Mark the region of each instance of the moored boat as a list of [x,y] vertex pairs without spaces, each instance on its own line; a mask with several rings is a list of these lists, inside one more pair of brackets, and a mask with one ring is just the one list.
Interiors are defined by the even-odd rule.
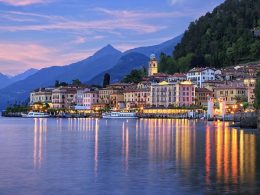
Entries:
[[50,115],[46,113],[34,112],[30,112],[27,114],[22,114],[22,117],[27,118],[46,118],[50,117]]
[[139,118],[135,112],[107,112],[109,113],[104,113],[102,114],[102,118],[109,119],[134,119]]

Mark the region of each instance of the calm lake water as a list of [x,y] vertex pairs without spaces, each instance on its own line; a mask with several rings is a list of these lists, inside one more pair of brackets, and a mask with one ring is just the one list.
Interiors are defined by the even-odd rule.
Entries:
[[184,120],[143,119],[139,120],[72,119],[33,119],[11,118],[0,118],[0,194],[23,194],[27,195],[34,194],[198,194],[229,193],[260,194],[260,136],[258,132],[254,131],[239,130],[234,128],[230,128],[225,123]]

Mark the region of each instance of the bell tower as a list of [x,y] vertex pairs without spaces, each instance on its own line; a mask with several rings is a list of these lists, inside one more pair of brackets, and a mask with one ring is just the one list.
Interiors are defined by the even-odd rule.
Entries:
[[153,76],[153,75],[158,73],[158,64],[155,54],[151,54],[150,58],[149,67],[148,76]]

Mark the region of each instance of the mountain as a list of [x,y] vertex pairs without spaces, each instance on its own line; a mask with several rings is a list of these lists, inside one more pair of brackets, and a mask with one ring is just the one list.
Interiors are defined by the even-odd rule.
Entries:
[[150,54],[154,53],[158,55],[162,52],[169,54],[174,48],[177,43],[181,40],[181,35],[175,38],[158,45],[147,47],[142,47],[130,50],[123,53],[117,50],[112,46],[108,45],[98,51],[92,56],[88,58],[78,62],[69,65],[63,66],[55,66],[41,69],[24,79],[11,84],[0,90],[0,108],[5,108],[8,102],[13,103],[17,101],[19,102],[28,99],[30,92],[35,89],[41,87],[53,86],[56,80],[67,82],[70,82],[74,79],[78,79],[85,83],[94,84],[101,84],[103,80],[103,76],[106,72],[110,73],[111,77],[111,82],[116,82],[120,80],[133,69],[140,68],[143,66],[147,67],[149,59]]
[[10,80],[9,77],[1,73],[0,74],[0,88],[2,88],[10,84]]
[[149,59],[146,55],[140,53],[132,52],[131,53],[127,53],[122,56],[114,67],[108,70],[101,73],[92,79],[86,82],[90,84],[102,85],[103,78],[105,73],[109,73],[111,78],[111,83],[114,83],[120,81],[125,75],[129,73],[134,69],[139,69],[143,67],[148,67],[148,63]]
[[132,49],[125,51],[119,61],[114,67],[109,70],[103,72],[92,79],[88,80],[87,83],[96,84],[102,84],[104,74],[109,73],[111,77],[111,82],[117,82],[123,79],[123,77],[127,74],[131,72],[131,70],[140,68],[143,66],[147,68],[150,55],[155,54],[157,58],[159,58],[161,53],[165,53],[167,55],[171,55],[174,50],[175,46],[180,42],[183,36],[184,35],[180,35],[170,40],[169,40],[157,45],[144,47],[140,47]]
[[22,73],[12,77],[12,76],[5,75],[1,73],[0,74],[0,89],[7,87],[7,86],[11,85],[11,84],[24,79],[30,76],[38,71],[39,70],[34,69],[30,69]]
[[15,76],[10,78],[10,80],[12,83],[23,80],[32,75],[36,73],[37,71],[38,73],[38,70],[33,68],[32,68],[28,70]]
[[224,3],[214,9],[212,13],[208,13],[194,22],[191,23],[188,29],[184,34],[182,41],[175,47],[174,56],[177,59],[187,59],[187,65],[196,66],[210,65],[216,67],[220,67],[260,60],[260,41],[258,32],[260,32],[260,0],[226,0]]
[[116,64],[120,57],[121,57],[122,53],[114,48],[110,45],[107,46],[98,51],[92,56],[79,62],[74,63],[70,65],[62,66],[55,66],[41,69],[34,74],[30,76],[23,80],[14,83],[0,90],[0,107],[2,108],[6,106],[7,102],[12,103],[16,101],[24,101],[28,96],[31,91],[37,88],[42,87],[51,86],[55,84],[55,80],[70,82],[74,79],[78,79],[82,81],[86,81],[92,79],[96,75],[102,72],[111,68]]
[[159,59],[161,53],[165,53],[167,55],[172,55],[174,49],[177,44],[180,43],[183,36],[184,35],[180,35],[176,37],[170,40],[169,40],[157,45],[144,47],[134,48],[136,49],[131,49],[125,52],[126,53],[131,53],[133,52],[140,53],[147,56],[148,58],[151,54],[155,54]]

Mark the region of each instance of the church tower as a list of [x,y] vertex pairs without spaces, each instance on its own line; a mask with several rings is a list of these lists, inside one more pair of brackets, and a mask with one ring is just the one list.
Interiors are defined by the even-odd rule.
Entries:
[[158,73],[158,64],[155,54],[152,54],[150,57],[149,68],[148,72],[148,76],[153,76],[153,75]]

